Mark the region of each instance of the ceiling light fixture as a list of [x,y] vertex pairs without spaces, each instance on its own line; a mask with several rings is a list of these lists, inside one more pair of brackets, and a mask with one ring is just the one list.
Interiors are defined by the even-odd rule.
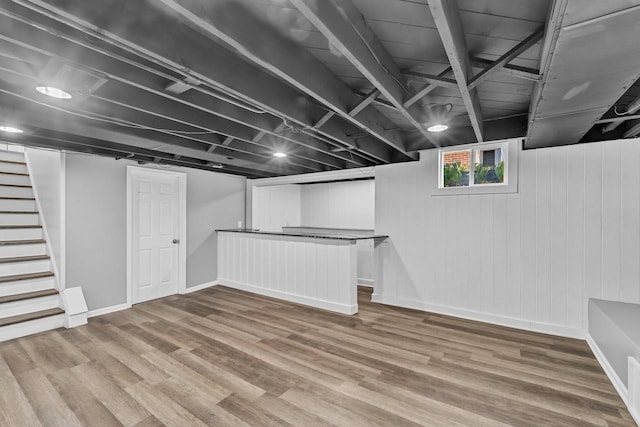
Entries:
[[45,86],[37,86],[35,89],[42,94],[55,98],[60,99],[71,99],[73,95],[63,90],[55,87]]
[[0,131],[3,132],[17,134],[23,133],[23,130],[15,127],[9,126],[0,126]]
[[427,128],[428,131],[431,132],[442,132],[448,129],[448,126],[445,124],[436,124]]
[[273,156],[279,158],[283,158],[287,156],[287,154],[283,152],[277,152],[273,153]]

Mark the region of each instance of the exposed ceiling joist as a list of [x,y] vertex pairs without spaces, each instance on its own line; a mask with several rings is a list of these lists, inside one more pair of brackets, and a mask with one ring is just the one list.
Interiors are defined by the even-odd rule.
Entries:
[[315,27],[328,39],[330,43],[350,61],[355,67],[410,123],[430,142],[432,137],[425,127],[425,114],[418,108],[404,105],[404,101],[410,92],[402,74],[390,55],[374,33],[367,25],[363,17],[350,0],[342,0],[338,3],[332,0],[319,2],[314,0],[292,0],[292,2]]
[[302,172],[301,169],[284,164],[269,163],[264,159],[258,162],[238,158],[230,159],[224,154],[213,154],[194,148],[186,147],[179,141],[166,140],[161,142],[157,139],[141,136],[136,133],[124,132],[119,129],[108,129],[65,119],[64,113],[54,110],[44,116],[40,110],[31,105],[27,105],[24,101],[9,98],[4,94],[0,94],[0,116],[6,118],[15,117],[29,122],[26,133],[17,135],[22,135],[26,138],[36,135],[44,137],[55,137],[58,133],[62,133],[80,138],[89,138],[97,142],[94,146],[110,147],[114,144],[121,144],[120,150],[126,152],[157,156],[171,157],[177,154],[193,159],[197,163],[215,162],[230,167],[241,168],[246,171],[253,170],[255,174],[264,175],[279,175],[285,170]]
[[406,70],[402,73],[408,76],[415,77],[428,82],[433,85],[447,88],[452,89],[458,89],[458,82],[454,79],[448,78],[441,76],[433,75],[415,71],[410,70]]
[[[143,162],[153,162],[157,164],[161,164],[199,169],[209,171],[220,171],[220,167],[212,166],[215,164],[203,162],[197,159],[174,155],[130,146],[125,144],[107,142],[87,137],[81,137],[60,132],[54,132],[49,135],[20,135],[9,138],[15,143],[44,148],[70,151],[74,152],[107,156],[117,159],[126,159]],[[274,175],[234,166],[226,166],[222,172],[246,176],[263,177],[269,177]]]
[[[498,72],[509,75],[514,77],[531,81],[540,81],[540,71],[536,69],[510,64],[506,64],[497,69]],[[470,58],[472,65],[482,68],[493,65],[495,61],[475,56]]]
[[[179,111],[171,102],[177,102],[200,111],[194,113],[191,117],[196,118],[200,117],[206,128],[224,135],[229,135],[245,140],[250,140],[254,132],[248,128],[260,131],[267,131],[276,138],[285,138],[274,130],[283,121],[268,114],[258,114],[243,108],[228,103],[208,94],[202,88],[177,95],[165,91],[150,80],[145,72],[148,68],[139,68],[134,61],[120,61],[110,53],[98,47],[89,46],[85,41],[64,35],[59,31],[54,32],[61,38],[53,38],[46,33],[54,31],[34,31],[27,26],[13,23],[12,28],[12,37],[0,36],[8,41],[35,52],[45,54],[66,62],[77,68],[107,76],[110,80],[109,89],[122,94],[132,102],[122,99],[118,102],[139,110],[141,104],[150,105],[154,108],[160,108],[170,114],[174,111]],[[356,156],[346,156],[331,153],[330,149],[336,147],[315,139],[306,133],[290,135],[287,141],[315,150],[353,164],[355,166],[365,166],[370,164]],[[64,58],[53,54],[56,48],[64,51],[67,56]],[[6,22],[6,18],[0,16],[0,24]],[[164,73],[156,72],[163,77],[171,77]],[[345,137],[345,142],[353,143],[351,139]],[[32,41],[30,43],[23,41],[19,42],[15,39]],[[0,14],[7,11],[0,8]],[[375,152],[381,156],[385,153]]]
[[[405,108],[409,107],[423,98],[434,90],[439,87],[437,84],[429,83],[421,89],[407,99],[404,104]],[[444,77],[452,71],[452,69],[449,65],[444,71],[440,73],[437,77]]]
[[349,110],[348,114],[352,116],[356,115],[374,101],[380,93],[379,89],[374,89],[363,99],[356,105]]
[[634,137],[638,136],[640,133],[640,121],[639,121],[634,124],[623,134],[623,138],[627,138]]
[[483,142],[483,118],[477,88],[469,89],[468,84],[472,71],[466,44],[465,37],[457,1],[453,0],[429,0],[429,6],[452,68],[466,109],[468,114],[478,142]]
[[534,85],[529,110],[529,119],[528,134],[530,133],[533,122],[537,114],[542,92],[551,62],[551,56],[554,52],[567,6],[569,0],[551,0],[551,4],[549,10],[544,33],[542,46],[540,54],[540,74],[545,77]]
[[525,144],[526,148],[537,148],[579,143],[587,134],[589,139],[598,138],[591,130],[594,125],[640,77],[640,28],[637,24],[640,20],[640,6],[629,7],[631,2],[624,0],[612,0],[605,2],[598,2],[597,7],[585,8],[583,2],[572,0],[565,3],[558,0],[553,5],[543,47],[543,56],[541,60],[541,73],[543,78],[536,86],[533,94],[528,133]]
[[544,26],[542,26],[528,37],[507,52],[472,78],[468,85],[469,89],[473,89],[491,76],[491,74],[497,71],[526,51],[539,41],[543,37],[544,31]]
[[217,4],[199,0],[159,0],[166,6],[172,9],[198,31],[208,36],[226,43],[245,59],[274,74],[336,112],[340,117],[349,121],[398,151],[406,154],[404,143],[390,120],[373,108],[365,108],[357,115],[351,117],[348,113],[348,106],[356,104],[359,100],[345,83],[303,47],[279,34],[241,4],[233,2]]
[[[107,0],[91,5],[81,0],[52,0],[33,2],[25,0],[13,0],[23,5],[49,15],[96,38],[162,65],[186,77],[193,77],[209,85],[298,125],[304,132],[313,134],[312,123],[325,114],[325,110],[286,84],[242,60],[225,48],[202,38],[188,29],[177,25],[174,19],[161,13],[156,3],[144,5],[147,19],[139,21],[137,11],[142,2],[122,2],[114,0]],[[380,147],[375,138],[360,138],[357,142],[350,138],[341,124],[328,125],[318,131],[322,136],[338,141],[346,138],[345,145],[358,146],[358,150],[384,163],[398,161],[398,155]],[[417,156],[399,153],[407,160]],[[180,96],[193,95],[194,91],[189,91]],[[176,31],[168,32],[163,29],[172,28]],[[190,46],[186,50],[181,46]],[[66,12],[73,9],[73,14]]]
[[610,118],[601,119],[596,121],[595,124],[616,123],[621,123],[625,121],[637,119],[640,119],[640,114],[635,114],[637,115],[631,115],[614,117]]

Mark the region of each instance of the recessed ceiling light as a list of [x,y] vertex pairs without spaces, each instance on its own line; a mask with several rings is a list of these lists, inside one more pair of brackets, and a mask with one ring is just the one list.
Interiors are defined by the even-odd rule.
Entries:
[[277,152],[273,153],[273,155],[274,157],[283,158],[287,156],[287,154],[283,152]]
[[444,131],[448,129],[448,126],[444,124],[435,124],[437,125],[433,125],[427,128],[428,131],[433,132],[440,132]]
[[7,126],[0,126],[0,131],[8,133],[12,133],[17,134],[23,133],[23,130],[15,127]]
[[71,99],[73,95],[63,90],[58,88],[47,86],[36,86],[36,90],[41,93],[48,96],[59,99]]

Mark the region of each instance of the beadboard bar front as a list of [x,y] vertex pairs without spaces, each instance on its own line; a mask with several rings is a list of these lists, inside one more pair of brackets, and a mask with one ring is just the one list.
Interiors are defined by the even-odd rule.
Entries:
[[358,312],[357,297],[357,257],[356,240],[342,239],[335,239],[324,237],[283,235],[218,230],[218,283],[225,286],[345,314],[354,314]]

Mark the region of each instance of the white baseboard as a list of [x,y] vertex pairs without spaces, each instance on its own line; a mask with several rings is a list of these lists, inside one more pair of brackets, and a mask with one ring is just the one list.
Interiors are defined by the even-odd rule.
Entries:
[[580,329],[572,328],[515,318],[491,314],[484,313],[436,304],[432,304],[421,301],[392,297],[374,293],[371,298],[373,302],[420,310],[457,317],[465,319],[483,322],[519,329],[565,337],[579,339],[586,339],[586,332]]
[[357,278],[357,284],[360,286],[374,287],[374,283],[373,279]]
[[112,306],[102,308],[88,311],[87,316],[89,318],[103,315],[123,310],[131,308],[131,304],[125,303]]
[[219,284],[217,280],[211,282],[205,283],[198,285],[190,287],[187,287],[183,293],[186,294],[199,291],[216,285]]
[[586,340],[593,353],[600,364],[616,390],[622,399],[624,403],[628,406],[628,392],[623,382],[619,377],[602,352],[593,338],[588,334]]
[[225,279],[219,279],[217,284],[253,293],[270,297],[277,298],[292,302],[349,315],[354,314],[358,312],[358,304],[348,305],[335,303],[328,301],[292,294],[276,290],[262,288],[242,283],[232,281]]

